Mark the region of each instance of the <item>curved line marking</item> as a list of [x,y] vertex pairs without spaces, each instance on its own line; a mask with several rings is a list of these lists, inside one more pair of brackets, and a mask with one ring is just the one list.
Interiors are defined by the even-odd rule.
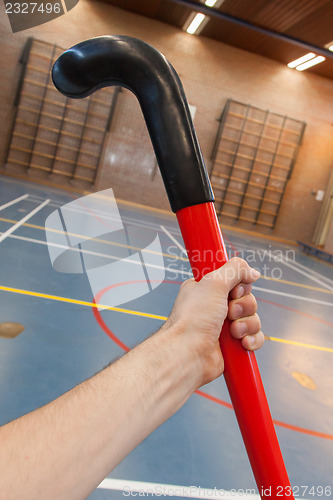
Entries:
[[[306,434],[324,439],[333,440],[333,435],[319,432],[289,424],[273,419],[273,423],[278,426],[286,428],[290,430]],[[228,408],[233,409],[233,407],[231,404],[204,392],[199,390],[198,389],[195,393],[211,401],[221,405]]]
[[[95,319],[106,334],[122,349],[126,352],[129,352],[131,348],[122,342],[108,327],[102,318],[100,312],[96,306],[98,302],[107,291],[113,288],[124,285],[137,283],[139,281],[131,281],[127,282],[124,282],[107,287],[99,292],[94,299],[95,307],[92,308]],[[273,423],[277,426],[283,427],[293,431],[324,439],[333,440],[333,435],[315,431],[289,424],[273,419]],[[195,393],[196,394],[220,405],[233,410],[233,406],[229,403],[213,396],[200,390],[196,390]],[[178,284],[181,282],[169,281],[164,281],[164,283],[169,283]]]

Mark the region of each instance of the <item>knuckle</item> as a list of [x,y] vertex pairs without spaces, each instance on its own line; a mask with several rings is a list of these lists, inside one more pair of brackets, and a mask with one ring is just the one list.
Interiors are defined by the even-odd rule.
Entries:
[[238,256],[234,257],[230,260],[235,264],[240,267],[248,267],[248,265],[245,260],[240,257],[236,257]]

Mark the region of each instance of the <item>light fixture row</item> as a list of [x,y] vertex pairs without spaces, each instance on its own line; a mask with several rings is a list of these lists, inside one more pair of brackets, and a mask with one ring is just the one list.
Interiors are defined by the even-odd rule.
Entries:
[[[324,56],[318,56],[314,53],[311,52],[289,63],[288,66],[289,68],[293,68],[299,71],[303,71],[309,68],[322,62],[326,59]],[[208,21],[207,16],[201,13],[196,13],[189,25],[186,29],[186,32],[190,34],[194,34],[199,31],[201,31],[204,26]],[[223,2],[223,0],[205,0],[204,4],[207,6],[212,7],[216,6],[217,3],[219,7]],[[333,41],[325,46],[328,50],[333,51]]]
[[299,71],[303,71],[313,66],[322,62],[326,59],[324,56],[318,56],[314,53],[311,52],[289,63],[288,66],[290,68],[294,68]]

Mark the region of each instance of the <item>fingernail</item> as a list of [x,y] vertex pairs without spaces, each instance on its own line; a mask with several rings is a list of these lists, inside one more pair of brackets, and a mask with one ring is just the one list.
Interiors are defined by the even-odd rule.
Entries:
[[239,318],[241,316],[243,311],[243,307],[241,305],[237,304],[234,307],[233,313],[234,313],[235,318]]
[[243,286],[239,286],[238,293],[238,298],[241,298],[244,294],[244,288]]

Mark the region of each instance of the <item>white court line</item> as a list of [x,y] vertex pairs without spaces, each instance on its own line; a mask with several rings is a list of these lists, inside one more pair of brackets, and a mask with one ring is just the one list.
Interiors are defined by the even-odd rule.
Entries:
[[[21,236],[15,235],[11,235],[8,237],[15,239],[43,245],[49,247],[47,246],[51,246],[57,248],[61,248],[65,250],[94,256],[106,258],[112,260],[117,261],[121,260],[135,265],[142,266],[141,262],[133,261],[125,258],[121,259],[118,257],[113,256],[109,254],[105,254],[101,253],[73,247],[68,247],[64,245],[53,243]],[[171,267],[169,268],[152,264],[145,263],[145,267],[156,268],[154,269],[164,270],[165,272],[170,271],[176,274],[183,274],[192,277],[193,273],[189,271],[179,270]],[[0,239],[1,242],[1,236]]]
[[187,253],[185,249],[170,233],[163,225],[160,225],[160,227],[162,230],[175,244],[185,255],[187,258]]
[[[241,244],[237,244],[238,247],[246,250],[253,249],[257,251],[259,256],[260,251],[276,262],[281,263],[299,273],[305,276],[309,279],[313,281],[327,289],[333,292],[333,287],[309,273],[310,270],[305,271],[301,269],[290,263],[289,259],[280,256],[275,256],[270,250],[263,248],[252,247]],[[323,279],[330,281],[330,280],[320,275]]]
[[[280,292],[273,290],[269,290],[266,288],[262,288],[254,286],[253,285],[253,289],[256,290],[283,296],[315,303],[318,304],[332,306],[332,303],[314,299],[308,297],[304,297],[300,295],[289,294],[284,292]],[[12,235],[11,238],[13,238],[38,244],[48,246],[47,242],[26,237],[22,236]],[[39,210],[45,205],[46,205],[48,201],[47,199],[44,203],[28,214],[16,224],[9,229],[11,230],[17,227],[18,224],[23,224],[27,217],[30,217]],[[172,268],[164,268],[160,266],[155,266],[151,265],[151,267],[155,267],[159,269],[164,269],[167,271],[171,271],[177,274],[184,274],[188,276],[192,276],[192,272],[185,271]],[[90,253],[97,256],[113,258],[112,256],[101,254],[91,252],[87,250],[82,250],[83,252]],[[66,246],[53,243],[52,246],[63,248],[67,250],[69,249]],[[6,233],[2,233],[0,237],[0,243],[3,239],[3,235],[9,235],[7,230]],[[72,251],[79,251],[79,249],[74,249],[73,247]],[[130,261],[132,263],[134,262]]]
[[[318,300],[294,294],[289,294],[287,293],[254,286],[252,288],[256,290],[265,292],[289,297],[301,300],[303,300],[324,305],[333,306],[333,303]],[[39,244],[46,246],[49,244],[44,241],[21,236],[15,235],[10,235],[11,238],[34,243]],[[165,269],[165,271],[169,271],[173,272],[177,274],[183,274],[191,277],[194,275],[189,271],[179,270],[172,268],[165,268],[161,266],[149,265],[149,267],[154,267],[160,269]],[[120,259],[104,254],[100,254],[96,252],[92,252],[87,250],[82,250],[81,249],[82,253],[87,253],[98,256],[105,257],[112,259]],[[58,244],[51,244],[51,246],[62,248],[69,251],[69,248],[65,246]],[[79,249],[71,248],[72,252],[73,251],[79,252]],[[132,260],[130,263],[134,263]],[[1,236],[0,239],[1,242]]]
[[255,286],[252,286],[253,290],[256,290],[264,292],[283,296],[296,299],[310,302],[322,305],[333,307],[333,302],[328,302],[315,299],[294,294],[291,294],[274,290],[270,290],[268,289]]
[[[307,297],[285,293],[286,292],[280,292],[272,290],[264,289],[257,287],[253,286],[253,289],[261,290],[270,293],[286,296],[293,298],[297,298],[301,300],[307,301],[324,305],[333,306],[333,303],[322,301],[316,299],[312,299]],[[298,272],[307,276],[314,281],[320,284],[333,292],[333,288],[321,281],[309,275],[305,272],[292,266],[290,263],[286,262],[279,257],[275,256],[269,251],[265,249],[265,251],[273,260],[284,263],[288,267],[290,267]],[[161,228],[177,246],[179,248],[185,253],[186,251],[170,233],[161,225]]]
[[[143,222],[137,219],[130,217],[126,215],[121,215],[121,220],[127,224],[140,227],[144,227],[148,229],[152,229],[159,230],[161,226],[157,223],[148,221]],[[118,221],[118,219],[112,216],[105,211],[94,208],[93,213],[94,214],[107,220],[114,221]],[[66,207],[66,209],[72,212],[77,213],[87,214],[87,210],[83,210],[85,208],[72,206],[73,207]],[[61,209],[70,203],[60,203],[55,201],[48,204],[52,207]],[[172,226],[168,228],[173,231],[177,234],[180,234],[180,231],[173,228]],[[33,201],[38,202],[42,199],[35,196],[35,199],[29,199],[29,201]],[[92,215],[92,213],[89,214]]]
[[260,496],[255,493],[255,489],[225,491],[227,490],[216,488],[203,488],[196,486],[186,486],[167,484],[136,481],[107,478],[97,487],[99,488],[111,490],[122,491],[124,496],[136,496],[132,493],[141,493],[141,496],[155,495],[159,497],[176,497],[210,500],[214,499],[229,500],[260,500]]
[[268,255],[272,257],[275,262],[280,262],[284,264],[286,266],[305,276],[309,279],[332,291],[333,291],[333,287],[332,287],[326,283],[319,279],[313,276],[307,272],[297,268],[297,267],[291,264],[282,258],[275,256],[269,251],[268,250]]
[[[297,261],[292,261],[287,257],[285,256],[281,258],[296,265],[303,269],[309,273],[319,277],[320,278],[330,282],[333,286],[333,280],[314,270],[304,265]],[[234,246],[238,247],[245,250],[255,250],[259,252],[268,252],[269,250],[263,247],[258,247],[249,245],[245,245],[241,243],[236,243]],[[283,248],[282,248],[277,249],[281,251],[285,250]],[[292,250],[290,249],[288,248],[288,250]],[[276,258],[280,258],[280,255],[279,257]]]
[[48,199],[41,204],[29,213],[19,221],[8,229],[7,231],[3,232],[1,236],[0,237],[0,242],[4,241],[4,240],[18,228],[44,207],[48,204],[50,200]]
[[12,200],[11,201],[4,204],[0,206],[0,211],[5,209],[6,208],[15,204],[28,197],[29,197],[29,194],[24,194],[26,195],[22,195],[22,196]]
[[[318,277],[327,281],[331,284],[333,285],[333,280],[310,268],[304,265],[297,261],[295,261],[294,264],[307,271],[315,276],[319,276]],[[289,261],[289,259],[285,257],[283,258]]]
[[[68,210],[72,212],[87,214],[87,211],[84,206],[83,202],[77,206],[67,207],[68,204],[85,198],[85,196],[74,199],[68,202],[59,202],[54,200],[49,203],[51,207],[62,209],[61,208],[66,206],[67,211]],[[149,229],[155,229],[157,230],[161,228],[157,222],[142,221],[130,216],[121,214],[122,221],[134,225],[141,227],[145,227]],[[100,216],[108,220],[117,221],[119,220],[104,210],[95,208],[90,214],[95,214],[96,216]],[[36,195],[30,195],[33,197],[29,201],[41,202],[42,198]],[[181,234],[179,230],[169,226],[169,229],[173,231],[177,234]],[[119,203],[121,206],[121,201]]]

